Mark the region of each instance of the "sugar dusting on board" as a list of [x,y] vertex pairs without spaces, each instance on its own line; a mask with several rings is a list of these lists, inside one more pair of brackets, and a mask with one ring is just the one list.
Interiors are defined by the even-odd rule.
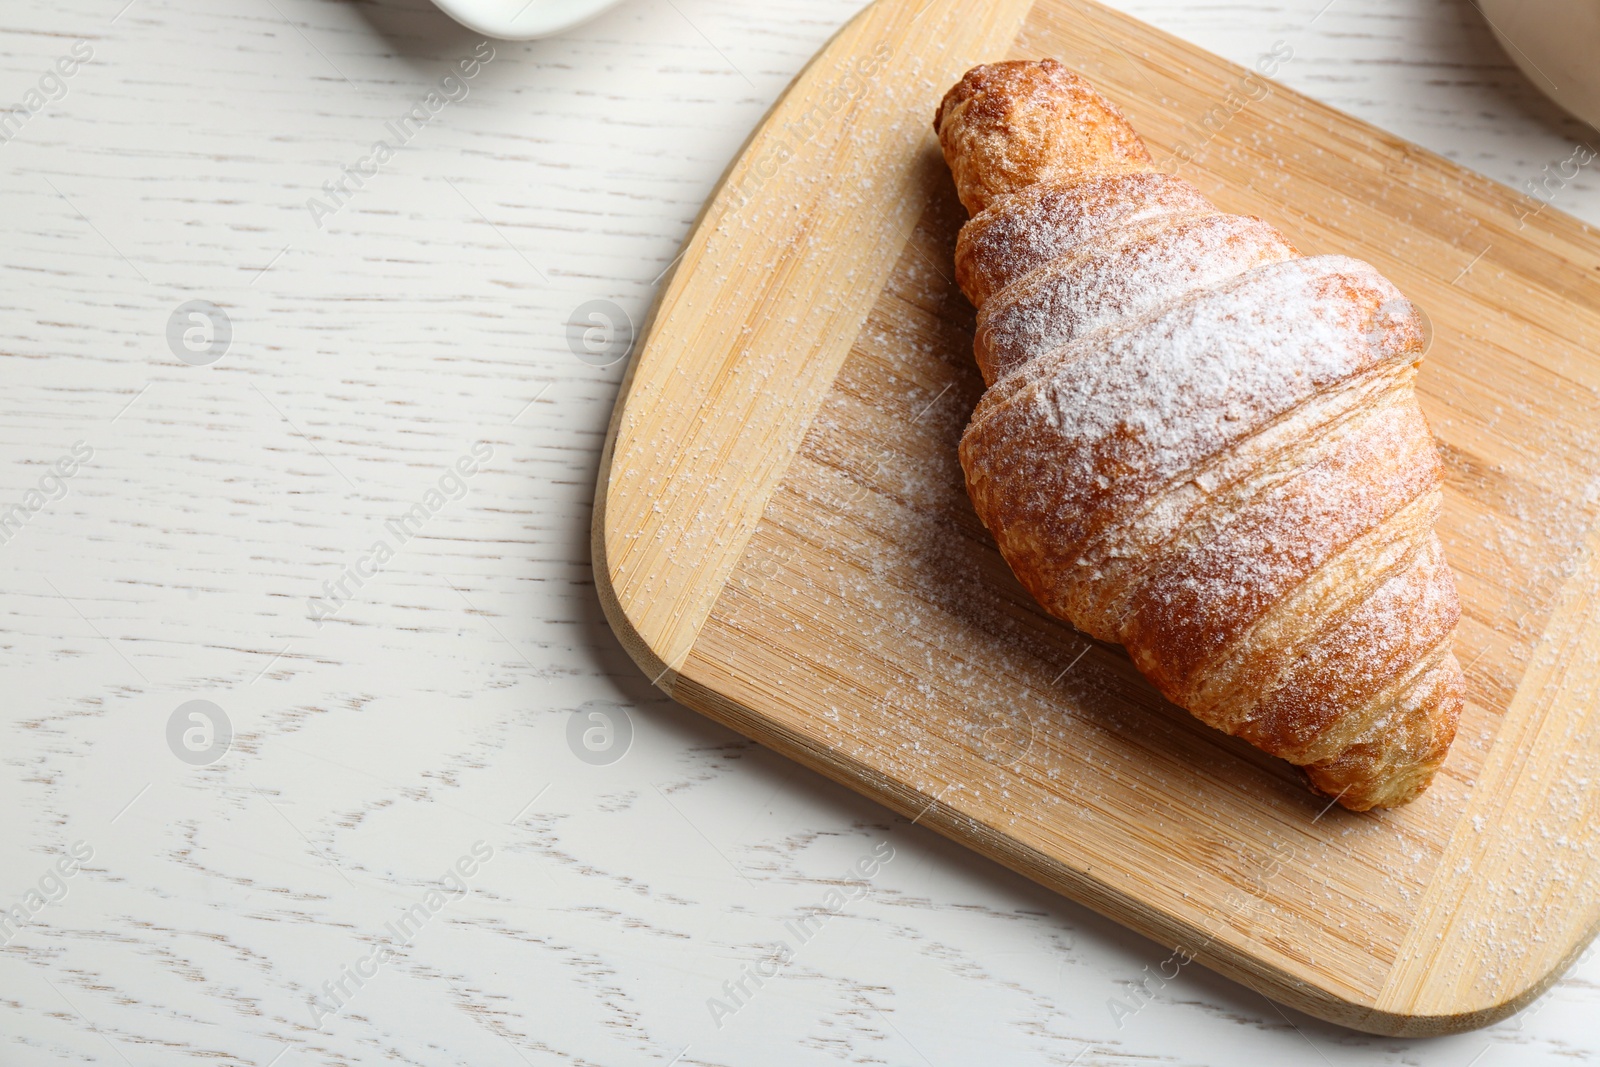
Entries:
[[[1200,725],[1160,700],[1117,650],[1094,644],[1044,616],[1006,574],[967,502],[954,447],[981,387],[970,362],[971,315],[936,265],[955,223],[936,212],[905,255],[762,525],[729,616],[753,643],[804,650],[804,664],[777,652],[762,661],[761,675],[815,692],[831,746],[894,779],[912,784],[936,810],[926,818],[974,822],[1026,838],[1053,825],[1122,820],[1126,815],[1099,793],[1107,781],[1152,799],[1188,793],[1192,809],[1146,811],[1188,838],[1198,812],[1239,801],[1233,789],[1216,787],[1245,768],[1252,805],[1281,808],[1290,825],[1311,807],[1292,773],[1234,743],[1223,758],[1191,766]],[[1248,887],[1274,842],[1258,838],[1206,845],[1207,860],[1190,875]],[[1381,829],[1322,820],[1329,836],[1295,840],[1305,867],[1281,877],[1300,883],[1345,854],[1344,836],[1361,830],[1359,847],[1370,852]],[[988,771],[958,777],[940,773],[953,747],[979,755]],[[1361,896],[1336,877],[1323,888],[1327,921]],[[1396,834],[1392,866],[1405,872],[1419,846],[1414,837]],[[1420,891],[1420,884],[1401,876],[1391,888],[1399,901]]]

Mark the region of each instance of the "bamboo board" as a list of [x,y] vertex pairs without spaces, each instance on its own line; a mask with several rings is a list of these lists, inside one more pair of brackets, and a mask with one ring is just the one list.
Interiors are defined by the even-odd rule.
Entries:
[[[1577,221],[1133,20],[1079,0],[878,0],[813,60],[747,145],[704,212],[662,297],[617,404],[598,486],[593,545],[597,584],[613,625],[648,676],[678,700],[1282,1002],[1351,1027],[1387,1034],[1440,1034],[1488,1024],[1527,1004],[1562,973],[1600,926],[1600,720],[1588,714],[1600,683],[1600,565],[1595,559],[1600,419],[1600,237]],[[1372,261],[1431,314],[1435,338],[1418,387],[1448,468],[1442,534],[1465,603],[1457,644],[1470,698],[1449,765],[1426,797],[1398,811],[1352,814],[1309,795],[1293,769],[1209,728],[1161,700],[1117,648],[1092,643],[1044,614],[1017,586],[963,492],[955,445],[982,388],[970,354],[973,314],[952,281],[953,240],[964,218],[930,130],[941,93],[975,62],[1049,55],[1085,73],[1127,112],[1160,161],[1199,184],[1223,209],[1273,220],[1308,254],[1339,251]]]

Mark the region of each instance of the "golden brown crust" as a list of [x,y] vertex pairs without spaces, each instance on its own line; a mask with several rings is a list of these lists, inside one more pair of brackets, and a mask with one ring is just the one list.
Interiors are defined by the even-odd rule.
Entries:
[[1186,181],[1149,171],[1148,154],[1120,114],[1078,76],[1049,60],[978,67],[947,95],[935,123],[959,191],[974,215],[957,245],[958,280],[981,313],[975,353],[990,387],[974,413],[959,450],[974,505],[1023,585],[1050,611],[1100,639],[1117,641],[1164,694],[1208,723],[1304,767],[1315,789],[1356,810],[1402,803],[1425,789],[1447,752],[1461,707],[1462,675],[1449,647],[1461,609],[1433,527],[1439,510],[1441,467],[1412,385],[1423,335],[1417,310],[1371,266],[1339,256],[1301,257],[1280,233],[1260,220],[1221,214]]
[[959,195],[970,213],[977,214],[996,198],[1037,183],[1113,169],[1144,170],[1153,166],[1147,149],[1116,108],[1080,76],[1053,59],[1037,62],[1013,61],[975,68],[943,98],[934,123],[954,175]]

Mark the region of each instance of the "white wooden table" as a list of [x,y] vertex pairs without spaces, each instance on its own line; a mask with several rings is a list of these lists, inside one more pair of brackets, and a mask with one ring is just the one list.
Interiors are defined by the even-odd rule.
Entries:
[[[419,0],[9,0],[0,11],[0,106],[39,104],[0,142],[0,587],[4,596],[0,884],[1,1064],[802,1064],[1563,1064],[1600,1059],[1600,953],[1520,1016],[1486,1031],[1433,1041],[1378,1040],[1279,1010],[1245,989],[1192,967],[1120,1027],[1107,1004],[1167,952],[666,702],[617,647],[595,601],[586,547],[596,461],[629,333],[720,172],[774,97],[861,0],[634,0],[560,40],[488,48]],[[1219,5],[1123,0],[1122,7],[1243,63],[1285,41],[1295,52],[1281,79],[1519,188],[1600,137],[1547,105],[1506,61],[1469,4],[1432,0],[1245,0]],[[752,981],[792,927],[842,887],[847,898],[771,980]],[[1591,168],[1555,194],[1555,206],[1600,223],[1600,187]],[[615,331],[568,326],[590,301],[614,304]],[[863,888],[844,871],[874,849],[892,856]]]

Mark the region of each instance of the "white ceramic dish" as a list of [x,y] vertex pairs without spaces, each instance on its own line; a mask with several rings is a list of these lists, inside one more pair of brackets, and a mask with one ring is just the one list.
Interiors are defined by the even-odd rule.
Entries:
[[1508,54],[1536,86],[1577,117],[1593,125],[1600,124],[1600,63],[1595,62],[1600,46],[1600,4],[1593,0],[1482,0],[1480,9]]
[[437,5],[454,19],[473,30],[494,38],[510,40],[527,40],[553,35],[587,20],[618,4],[622,0],[433,0]]

